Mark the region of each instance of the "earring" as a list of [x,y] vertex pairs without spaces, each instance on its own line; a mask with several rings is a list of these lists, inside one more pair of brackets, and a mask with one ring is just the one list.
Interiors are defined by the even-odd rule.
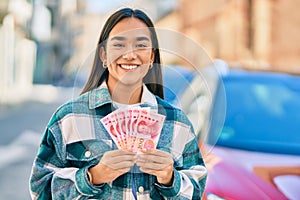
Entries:
[[102,63],[102,65],[104,69],[107,68],[107,64],[106,66],[105,63]]
[[153,67],[153,63],[151,63],[149,67],[149,69],[152,69]]

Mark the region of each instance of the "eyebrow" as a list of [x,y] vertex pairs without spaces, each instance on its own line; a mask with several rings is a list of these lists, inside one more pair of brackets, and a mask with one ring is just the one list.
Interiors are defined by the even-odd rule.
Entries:
[[142,41],[147,40],[145,41],[149,41],[151,40],[147,37],[143,36],[139,37],[137,37],[137,41]]
[[[126,40],[126,37],[120,36],[115,36],[111,38],[111,41],[115,40],[124,41]],[[149,38],[144,36],[139,36],[141,37],[137,37],[136,40],[139,41],[150,41],[150,39]]]
[[126,40],[126,38],[121,36],[114,36],[116,37],[112,37],[111,40],[111,41],[115,40],[119,40],[122,41]]

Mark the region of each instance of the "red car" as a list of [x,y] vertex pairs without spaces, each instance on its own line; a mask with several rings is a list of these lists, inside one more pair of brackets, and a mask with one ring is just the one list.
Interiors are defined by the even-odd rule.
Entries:
[[[174,79],[181,88],[172,89],[172,85],[168,86],[170,90],[175,91],[177,99],[174,103],[183,108],[192,121],[200,139],[207,144],[201,146],[208,170],[208,179],[204,199],[214,200],[223,199],[242,200],[246,199],[253,200],[282,200],[287,199],[300,200],[300,76],[281,73],[250,71],[229,69],[218,77],[218,81],[213,75],[215,86],[209,80],[209,74],[203,73],[201,79],[205,81],[206,88],[210,88],[210,92],[198,89],[202,83],[193,84],[200,72],[179,69],[176,75],[182,78],[184,84],[180,84],[177,76],[167,77],[167,79]],[[194,86],[193,95],[198,97],[190,97],[189,93]],[[175,82],[169,80],[170,84]]]
[[[212,107],[210,128],[208,132],[208,143],[212,144],[211,151],[208,155],[215,158],[211,159],[207,158],[209,169],[206,192],[206,199],[258,199],[269,200],[300,199],[300,81],[300,76],[268,72],[259,72],[239,70],[228,70],[228,73],[222,75],[214,97],[214,101]],[[224,125],[221,127],[213,120],[218,118],[220,108],[224,103],[219,96],[226,96]],[[217,134],[218,136],[217,140],[214,139]]]

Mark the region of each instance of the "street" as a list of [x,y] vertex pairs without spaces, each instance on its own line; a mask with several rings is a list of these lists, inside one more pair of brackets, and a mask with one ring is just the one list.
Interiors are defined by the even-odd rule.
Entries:
[[[0,171],[1,169],[0,178],[0,199],[4,199],[25,200],[30,199],[29,190],[29,178],[33,161],[38,149],[42,134],[51,116],[58,106],[72,97],[73,89],[61,88],[51,88],[49,91],[49,87],[35,89],[30,99],[16,105],[2,106],[0,108]],[[41,93],[51,95],[55,94],[55,98],[51,98],[50,101],[41,101],[41,98],[37,98]]]

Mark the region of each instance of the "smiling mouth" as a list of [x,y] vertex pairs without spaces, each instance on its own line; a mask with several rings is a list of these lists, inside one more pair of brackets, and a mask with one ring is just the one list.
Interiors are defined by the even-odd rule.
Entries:
[[132,70],[137,68],[138,67],[140,66],[138,65],[118,65],[122,68],[128,70]]

